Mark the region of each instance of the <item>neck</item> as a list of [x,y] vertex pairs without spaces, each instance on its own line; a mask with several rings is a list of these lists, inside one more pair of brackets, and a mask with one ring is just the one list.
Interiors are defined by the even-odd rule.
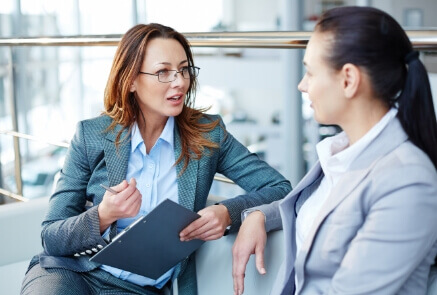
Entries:
[[146,153],[149,153],[151,149],[154,145],[165,127],[168,117],[163,117],[159,119],[156,118],[152,119],[144,118],[144,120],[137,120],[138,127],[140,131],[142,137],[146,146]]
[[348,111],[348,115],[346,119],[340,126],[344,131],[347,135],[349,139],[349,145],[352,145],[365,135],[368,131],[380,121],[389,110],[390,109],[378,100],[374,99],[370,103],[364,104],[358,104],[353,107],[351,111]]

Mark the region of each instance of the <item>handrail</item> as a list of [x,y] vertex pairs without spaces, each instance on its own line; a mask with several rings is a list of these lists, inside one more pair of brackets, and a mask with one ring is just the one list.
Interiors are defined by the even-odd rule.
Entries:
[[[12,136],[16,138],[21,138],[40,142],[59,147],[67,148],[69,147],[69,143],[58,141],[53,141],[45,139],[39,137],[26,134],[12,131],[4,130],[0,130],[0,134],[3,134]],[[6,190],[0,187],[0,194],[10,197],[19,201],[25,202],[29,201],[29,199],[25,197],[15,193]],[[214,175],[214,180],[220,182],[232,184],[236,184],[234,182],[226,177],[218,175]]]
[[69,144],[65,142],[57,141],[53,141],[42,138],[35,136],[17,132],[13,131],[5,130],[0,130],[0,134],[10,135],[17,138],[21,138],[31,140],[36,141],[55,146],[60,147],[68,148],[69,146]]
[[[216,32],[194,33],[183,33],[193,47],[209,47],[232,48],[305,48],[307,43],[311,36],[312,32],[302,31],[287,31],[277,32]],[[116,35],[100,35],[78,36],[27,37],[21,38],[0,38],[0,46],[116,46],[123,35],[118,34]],[[428,30],[407,30],[407,34],[416,50],[437,50],[437,30],[426,29]]]

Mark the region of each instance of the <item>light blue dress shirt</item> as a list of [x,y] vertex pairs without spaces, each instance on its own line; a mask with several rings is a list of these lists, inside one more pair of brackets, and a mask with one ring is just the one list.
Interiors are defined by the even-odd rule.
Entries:
[[[177,180],[174,151],[174,117],[169,117],[162,133],[148,154],[146,152],[146,147],[136,123],[133,127],[131,133],[131,153],[129,159],[126,180],[128,181],[132,178],[136,178],[137,186],[142,195],[142,202],[140,210],[136,217],[117,220],[117,232],[121,232],[126,227],[139,217],[147,214],[161,202],[167,198],[178,203],[178,193]],[[102,264],[101,268],[118,278],[143,286],[147,285],[162,288],[171,277],[175,268],[173,268],[168,271],[159,278],[155,280]],[[109,228],[103,235],[109,234]]]

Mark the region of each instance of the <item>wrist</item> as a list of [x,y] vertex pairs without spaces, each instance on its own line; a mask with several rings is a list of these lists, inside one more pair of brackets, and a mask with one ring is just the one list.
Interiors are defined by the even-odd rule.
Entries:
[[218,203],[214,205],[216,205],[220,207],[220,210],[221,214],[224,218],[225,224],[226,226],[230,226],[232,222],[228,209],[225,205]]
[[111,221],[110,217],[105,214],[105,211],[101,205],[99,204],[97,209],[99,221],[99,225],[101,233],[105,231],[112,223],[114,221]]
[[249,212],[246,218],[247,219],[256,220],[258,222],[263,222],[261,223],[265,224],[266,218],[265,214],[262,211],[258,210],[254,210],[256,211]]

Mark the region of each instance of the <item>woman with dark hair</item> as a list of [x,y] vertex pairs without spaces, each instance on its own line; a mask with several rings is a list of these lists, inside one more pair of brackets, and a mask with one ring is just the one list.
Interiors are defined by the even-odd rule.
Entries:
[[[104,106],[105,110],[101,116],[80,122],[70,145],[56,190],[50,199],[49,210],[43,223],[42,236],[43,252],[32,259],[22,287],[23,294],[164,294],[173,288],[173,283],[177,278],[178,294],[197,294],[194,256],[189,256],[156,280],[105,265],[100,265],[90,261],[90,257],[101,249],[122,230],[140,216],[145,215],[167,198],[199,213],[201,217],[181,231],[179,238],[183,241],[194,239],[211,240],[221,238],[226,230],[236,232],[241,224],[240,214],[243,209],[267,203],[283,198],[291,189],[290,183],[271,167],[250,152],[227,132],[220,117],[206,114],[193,106],[199,68],[195,66],[189,44],[183,35],[168,27],[156,24],[134,26],[123,37],[117,49],[105,91]],[[247,193],[205,208],[208,195],[216,172],[223,174],[242,187]],[[99,184],[110,186],[115,193],[107,192]]]
[[300,91],[307,93],[317,121],[322,124],[337,124],[344,131],[333,137],[325,139],[316,146],[319,160],[289,195],[282,200],[247,210],[233,249],[234,294],[241,294],[244,289],[244,272],[250,255],[255,252],[257,269],[261,274],[265,273],[263,254],[268,231],[283,229],[285,244],[285,260],[279,272],[271,294],[425,294],[429,272],[437,251],[437,126],[427,73],[404,31],[392,17],[380,10],[368,7],[342,7],[327,11],[322,15],[308,44],[303,62],[307,71],[298,87]]

